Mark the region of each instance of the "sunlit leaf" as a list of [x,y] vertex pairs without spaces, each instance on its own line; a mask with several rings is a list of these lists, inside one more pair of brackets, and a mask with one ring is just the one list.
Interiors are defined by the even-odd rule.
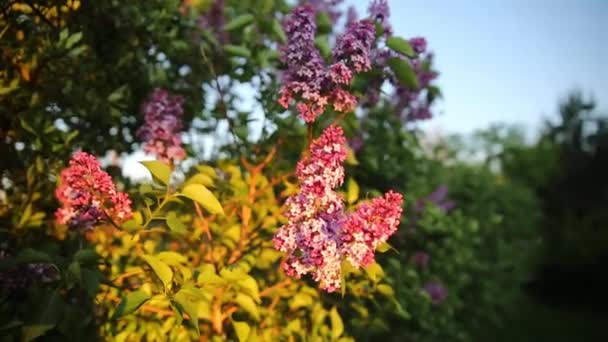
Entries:
[[204,185],[200,184],[190,184],[184,187],[180,194],[191,199],[197,202],[201,205],[208,211],[213,214],[218,214],[223,216],[224,214],[223,208],[215,196]]
[[331,324],[332,338],[336,339],[340,337],[343,333],[344,331],[344,327],[342,319],[336,308],[337,307],[333,307],[330,312],[330,316]]
[[249,325],[245,322],[232,321],[233,325],[233,326],[237,336],[239,342],[243,342],[248,340],[251,329]]
[[197,336],[200,335],[199,325],[198,320],[198,302],[192,300],[192,297],[185,293],[180,290],[173,298],[173,299],[181,309],[184,312],[189,316],[189,322],[191,326],[196,330]]
[[154,178],[162,182],[163,184],[168,185],[170,180],[171,174],[172,172],[170,167],[166,164],[160,161],[155,160],[151,161],[141,161],[140,163],[150,171]]
[[164,262],[160,260],[156,257],[149,255],[143,255],[142,258],[147,262],[158,277],[162,282],[165,288],[169,288],[171,284],[173,276],[173,273],[170,267]]
[[257,306],[254,301],[251,297],[243,293],[238,293],[235,299],[233,301],[248,313],[258,322],[260,318],[259,313]]
[[359,197],[359,187],[355,180],[351,178],[349,178],[347,185],[347,194],[346,198],[348,203],[351,204],[355,202],[356,202]]
[[187,233],[187,227],[181,222],[174,211],[172,211],[168,213],[166,218],[166,222],[171,231],[176,232],[174,233],[182,235],[186,233]]

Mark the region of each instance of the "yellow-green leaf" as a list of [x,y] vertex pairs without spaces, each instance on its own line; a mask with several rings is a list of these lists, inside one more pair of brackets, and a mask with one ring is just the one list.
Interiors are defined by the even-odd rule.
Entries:
[[238,339],[241,342],[247,341],[250,334],[251,329],[249,325],[245,322],[243,322],[233,321],[232,323]]
[[166,289],[170,287],[172,280],[173,276],[173,272],[169,266],[158,258],[150,255],[143,255],[142,257],[150,266],[161,281]]
[[332,337],[335,339],[339,338],[343,333],[344,331],[344,327],[342,319],[336,308],[337,307],[333,307],[330,312],[330,317],[332,329],[331,328],[332,333]]
[[215,196],[204,185],[200,184],[190,184],[185,186],[180,194],[191,199],[202,205],[206,210],[213,214],[218,214],[223,216],[224,214],[223,208]]
[[191,300],[192,298],[188,294],[181,291],[177,292],[174,297],[174,301],[179,307],[179,308],[189,316],[189,321],[190,325],[194,328],[198,337],[200,334],[198,318],[198,302]]
[[180,221],[175,212],[171,211],[172,212],[169,212],[166,218],[166,222],[171,231],[181,235],[187,233],[187,227]]
[[376,288],[378,292],[385,296],[390,297],[394,296],[394,291],[392,287],[390,285],[386,284],[379,284]]
[[170,167],[166,164],[160,161],[154,160],[152,161],[141,161],[140,163],[149,170],[153,177],[157,179],[163,183],[168,186],[170,178],[172,172]]
[[214,185],[213,178],[209,175],[205,173],[198,173],[186,180],[185,185],[192,184],[201,184],[208,187],[213,187]]
[[259,288],[257,283],[255,279],[252,277],[248,275],[246,278],[238,282],[238,283],[241,288],[241,290],[250,296],[258,303],[260,302],[259,292]]
[[373,282],[377,282],[380,278],[384,276],[384,272],[382,268],[378,263],[375,262],[364,268],[364,270],[368,276]]
[[359,164],[354,152],[353,149],[348,146],[347,147],[347,156],[345,162],[349,165],[357,165]]
[[248,313],[258,322],[260,318],[259,313],[257,306],[254,301],[251,297],[243,293],[238,293],[235,299],[234,300],[237,305],[238,305]]
[[347,185],[347,202],[350,204],[356,202],[359,196],[359,187],[355,180],[351,178],[349,178]]

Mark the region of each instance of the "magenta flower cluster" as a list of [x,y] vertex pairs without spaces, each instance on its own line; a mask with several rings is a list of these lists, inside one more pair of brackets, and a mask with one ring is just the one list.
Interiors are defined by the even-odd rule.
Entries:
[[149,97],[147,101],[143,103],[142,108],[144,115],[144,125],[138,130],[138,137],[144,141],[144,151],[155,155],[158,159],[168,163],[180,161],[186,158],[186,153],[181,144],[181,139],[180,134],[182,127],[183,104],[184,100],[182,96],[178,95],[171,95],[168,91],[161,89],[155,89]]
[[313,141],[309,148],[309,155],[298,163],[296,172],[300,185],[300,192],[288,198],[286,205],[286,216],[289,222],[278,230],[274,238],[275,247],[279,250],[288,253],[288,259],[284,265],[287,275],[298,278],[310,273],[323,289],[333,293],[341,288],[341,266],[343,260],[347,260],[355,267],[367,266],[374,261],[374,252],[377,246],[387,240],[396,230],[400,220],[401,213],[402,195],[390,191],[385,196],[362,205],[353,213],[345,213],[343,197],[334,190],[343,183],[344,175],[343,163],[346,158],[346,141],[342,128],[335,126],[330,126],[324,130],[320,137]]
[[95,157],[85,152],[77,152],[71,159],[68,167],[61,172],[60,179],[60,184],[56,190],[56,197],[62,205],[55,213],[57,221],[62,224],[66,224],[73,228],[89,228],[101,221],[108,219],[120,224],[132,217],[131,202],[127,194],[117,191],[111,177],[103,170]]
[[318,116],[324,112],[327,105],[332,105],[337,112],[348,112],[353,111],[357,103],[356,97],[343,88],[349,85],[355,73],[366,71],[371,68],[370,52],[374,37],[374,28],[372,23],[368,21],[357,21],[349,25],[346,32],[338,38],[333,53],[334,63],[328,66],[322,57],[314,42],[316,30],[315,9],[312,5],[303,5],[295,8],[287,17],[283,24],[288,43],[281,48],[281,59],[287,68],[283,76],[283,84],[280,91],[279,104],[287,109],[293,101],[301,117],[307,123],[313,122]]

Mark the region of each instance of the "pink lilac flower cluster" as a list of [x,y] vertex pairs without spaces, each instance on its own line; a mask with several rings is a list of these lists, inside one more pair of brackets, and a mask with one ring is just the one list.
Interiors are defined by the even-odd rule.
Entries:
[[149,98],[142,106],[142,111],[144,114],[144,125],[138,130],[138,137],[144,141],[144,151],[153,154],[159,159],[167,163],[180,161],[186,157],[186,153],[181,144],[180,132],[182,128],[183,105],[184,101],[183,97],[179,95],[171,95],[168,91],[161,89],[155,89],[149,97]]
[[77,152],[71,159],[68,167],[61,172],[59,185],[55,193],[57,198],[62,205],[55,213],[57,221],[61,224],[66,224],[73,228],[83,228],[88,229],[97,223],[108,218],[117,223],[123,222],[131,218],[132,214],[130,200],[126,194],[117,191],[110,176],[103,170],[95,157],[85,152]]
[[279,104],[287,109],[291,102],[295,100],[297,110],[304,121],[308,123],[313,122],[319,115],[323,113],[327,105],[332,105],[337,112],[348,112],[353,111],[357,103],[356,97],[342,87],[349,85],[355,73],[366,71],[371,68],[370,51],[374,38],[374,28],[372,23],[368,21],[360,21],[352,23],[344,34],[338,38],[333,54],[335,63],[327,66],[314,42],[316,30],[315,9],[310,5],[303,5],[294,9],[284,22],[283,26],[287,37],[287,44],[281,48],[281,61],[288,67],[283,76],[283,84],[280,91]]
[[288,253],[288,258],[284,266],[287,275],[298,278],[310,273],[323,289],[331,293],[341,288],[341,262],[346,259],[355,267],[365,266],[373,262],[375,248],[396,231],[400,219],[402,199],[400,194],[389,192],[382,198],[374,199],[371,203],[362,205],[352,214],[345,213],[343,197],[334,190],[343,183],[344,177],[343,163],[346,158],[346,141],[343,131],[340,127],[330,126],[309,147],[310,155],[298,163],[296,172],[300,185],[300,192],[288,198],[286,202],[288,223],[279,229],[274,238],[275,247],[279,250]]

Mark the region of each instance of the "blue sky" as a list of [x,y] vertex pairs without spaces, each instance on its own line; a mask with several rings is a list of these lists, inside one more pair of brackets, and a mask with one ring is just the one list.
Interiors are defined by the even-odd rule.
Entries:
[[[407,37],[420,35],[426,37],[436,56],[436,65],[441,74],[438,82],[444,92],[444,99],[435,111],[439,115],[423,126],[427,128],[438,129],[446,133],[467,133],[495,122],[504,122],[526,125],[529,134],[534,132],[544,118],[555,115],[558,99],[566,95],[570,89],[577,88],[595,96],[601,110],[608,113],[608,67],[600,61],[608,60],[608,0],[529,0],[475,1],[453,0],[389,0],[391,19],[395,34]],[[346,3],[355,5],[360,15],[366,14],[368,0],[347,1]]]

